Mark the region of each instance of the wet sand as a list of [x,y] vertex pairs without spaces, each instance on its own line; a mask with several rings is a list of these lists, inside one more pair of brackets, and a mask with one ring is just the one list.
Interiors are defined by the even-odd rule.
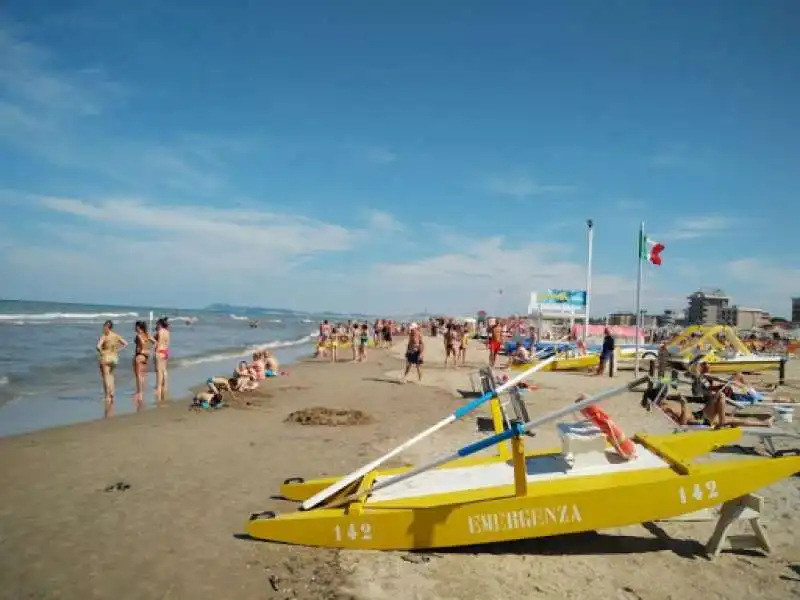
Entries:
[[[187,410],[188,402],[104,422],[86,423],[0,440],[0,598],[289,599],[355,598],[369,600],[507,598],[784,598],[800,594],[799,481],[794,477],[763,491],[767,501],[765,520],[774,549],[770,557],[754,553],[726,553],[712,563],[702,557],[702,547],[714,526],[710,523],[627,527],[618,530],[422,554],[320,550],[250,541],[241,538],[249,513],[264,510],[293,511],[296,505],[273,498],[285,477],[339,475],[360,466],[461,405],[469,386],[468,368],[442,369],[440,342],[427,343],[424,384],[399,385],[401,348],[373,353],[367,364],[302,363],[293,367],[290,377],[265,381],[257,393],[236,395],[240,406],[201,412]],[[525,395],[532,415],[541,414],[574,399],[578,393],[614,386],[631,377],[624,370],[614,379],[562,373],[542,374],[536,378],[540,389]],[[405,453],[392,464],[417,463],[478,438],[474,418],[451,426]],[[608,402],[607,409],[626,431],[666,431],[666,424],[639,408],[638,395],[628,394]],[[362,411],[368,418],[352,419],[357,425],[317,426],[285,421],[292,412],[319,407]],[[556,433],[548,427],[528,445],[553,446]],[[470,347],[475,367],[485,361],[485,351]],[[792,382],[800,383],[800,370],[790,362]]]

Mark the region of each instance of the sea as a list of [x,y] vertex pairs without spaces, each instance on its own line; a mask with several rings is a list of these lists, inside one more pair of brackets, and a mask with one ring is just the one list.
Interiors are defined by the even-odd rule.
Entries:
[[[185,399],[193,388],[211,376],[230,374],[240,359],[248,358],[256,350],[271,349],[284,367],[301,357],[311,355],[320,319],[340,321],[360,315],[315,314],[281,310],[230,307],[222,305],[200,310],[169,309],[153,307],[52,303],[0,300],[0,437],[95,419],[102,417],[102,386],[97,361],[96,343],[105,320],[112,320],[116,331],[132,344],[135,321],[167,316],[171,324],[169,391],[171,399]],[[122,351],[116,374],[116,414],[133,413],[132,345]],[[145,397],[149,406],[153,404],[154,374],[149,372]]]

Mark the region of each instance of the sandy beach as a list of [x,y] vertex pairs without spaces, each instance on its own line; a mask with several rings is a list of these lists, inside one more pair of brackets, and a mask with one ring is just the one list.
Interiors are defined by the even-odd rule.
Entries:
[[[262,510],[293,511],[296,505],[273,498],[284,478],[343,474],[374,458],[464,403],[470,372],[486,361],[484,349],[471,345],[472,367],[443,370],[441,342],[427,339],[424,383],[400,385],[402,347],[373,352],[367,364],[306,362],[291,367],[291,376],[264,382],[258,392],[239,396],[237,405],[214,411],[189,411],[187,401],[143,413],[0,439],[0,599],[172,598],[365,599],[603,598],[785,598],[800,595],[799,480],[794,477],[762,491],[767,501],[765,521],[774,550],[768,557],[755,552],[725,553],[712,563],[703,556],[703,548],[713,523],[671,523],[422,554],[322,550],[250,541],[242,536],[249,513]],[[543,414],[583,393],[618,385],[632,376],[623,370],[613,379],[570,373],[548,373],[535,376],[539,389],[525,395],[531,415]],[[455,448],[479,436],[472,418],[451,426],[403,455],[395,464],[414,463]],[[606,409],[626,431],[667,432],[667,424],[639,408],[639,394],[626,394],[609,402]],[[284,421],[290,413],[313,406],[364,411],[368,423],[338,427],[301,425]],[[555,429],[545,428],[527,445],[535,447],[556,445]],[[800,382],[797,362],[790,364],[790,381]]]

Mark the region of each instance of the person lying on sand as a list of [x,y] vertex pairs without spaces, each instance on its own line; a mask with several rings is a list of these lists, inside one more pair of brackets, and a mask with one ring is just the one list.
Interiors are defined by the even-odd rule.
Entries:
[[773,423],[773,418],[766,415],[762,417],[742,417],[726,411],[727,407],[726,398],[723,392],[717,392],[711,396],[702,409],[692,412],[685,397],[678,393],[667,395],[666,384],[662,383],[649,387],[643,396],[642,405],[649,410],[649,403],[653,402],[668,416],[679,425],[699,425],[715,427],[734,426],[771,427]]
[[195,394],[192,405],[193,407],[202,408],[217,408],[223,405],[223,399],[221,390],[214,384],[214,379],[223,379],[221,378],[212,378],[207,381],[208,391],[199,392]]
[[759,390],[748,382],[742,373],[737,373],[731,378],[730,385],[730,396],[734,401],[755,404],[759,402],[772,402],[792,404],[797,402],[794,398],[788,395],[777,395],[769,396],[770,392],[775,392],[776,387],[767,386]]
[[742,417],[726,413],[726,402],[724,394],[718,392],[712,400],[706,403],[702,409],[693,412],[689,409],[687,400],[682,395],[678,395],[678,403],[668,400],[661,403],[661,409],[679,425],[698,425],[714,427],[736,426],[755,427],[772,427],[774,418],[766,415],[762,418],[756,417]]

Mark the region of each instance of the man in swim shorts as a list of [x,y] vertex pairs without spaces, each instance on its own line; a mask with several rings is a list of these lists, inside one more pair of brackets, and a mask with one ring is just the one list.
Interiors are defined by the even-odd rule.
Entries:
[[497,357],[502,347],[502,330],[499,321],[493,321],[490,327],[489,338],[487,344],[489,351],[489,363],[492,368],[494,368]]

